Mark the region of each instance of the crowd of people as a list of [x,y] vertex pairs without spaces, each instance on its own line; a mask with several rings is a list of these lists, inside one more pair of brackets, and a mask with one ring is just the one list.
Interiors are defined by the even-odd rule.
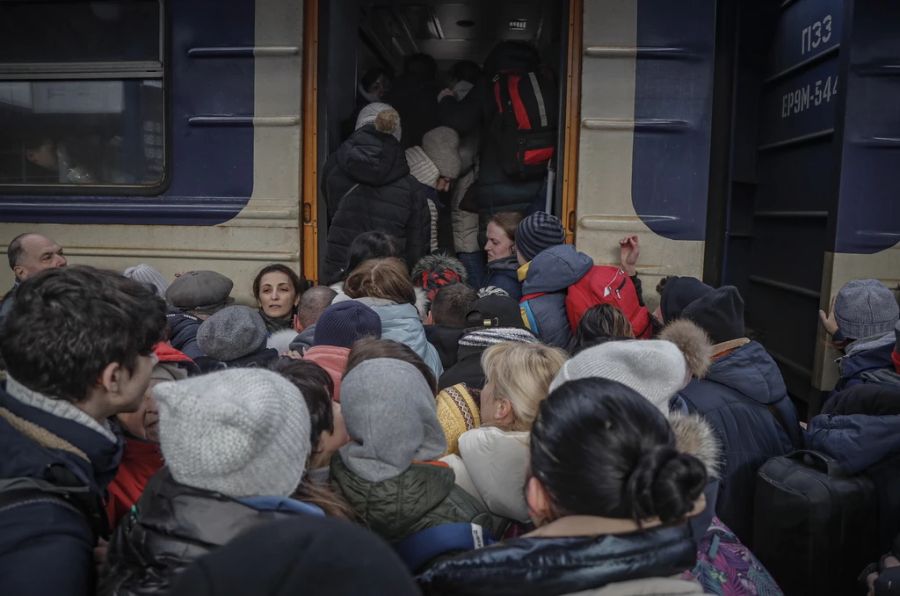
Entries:
[[[136,264],[120,273],[69,264],[61,246],[44,235],[29,232],[11,240],[7,253],[16,282],[0,305],[0,352],[5,379],[0,399],[0,588],[3,594],[326,594],[777,594],[815,567],[788,568],[815,532],[795,522],[787,537],[766,525],[777,503],[759,499],[762,469],[771,462],[811,454],[871,488],[873,530],[855,554],[875,563],[849,572],[860,593],[893,594],[900,579],[900,394],[900,328],[896,296],[878,280],[854,280],[842,287],[820,321],[841,356],[838,383],[820,414],[803,423],[774,360],[745,327],[743,298],[734,286],[712,287],[693,277],[667,277],[658,285],[659,309],[649,312],[638,270],[641,243],[635,235],[620,240],[620,263],[602,266],[567,242],[560,219],[545,211],[545,169],[554,149],[541,145],[551,130],[548,82],[532,47],[505,41],[483,65],[456,64],[447,90],[436,86],[434,60],[416,54],[396,81],[381,71],[364,75],[353,129],[322,170],[329,225],[320,285],[312,285],[283,263],[267,265],[249,285],[256,304],[236,304],[233,280],[217,271],[186,271],[169,280],[150,264]],[[838,549],[848,529],[836,526],[814,537]],[[528,142],[530,156],[505,152],[509,143]],[[802,545],[784,557],[772,543]],[[842,567],[819,558],[826,573]]]
[[[757,529],[767,510],[754,497],[758,471],[767,461],[805,449],[829,456],[849,474],[870,474],[878,497],[878,529],[870,547],[889,552],[860,575],[872,594],[887,594],[896,580],[900,503],[896,493],[900,456],[900,326],[894,293],[875,279],[846,283],[820,318],[834,345],[842,350],[839,382],[821,414],[802,425],[774,360],[744,329],[742,297],[733,286],[715,288],[691,277],[668,277],[659,285],[660,308],[651,315],[643,305],[637,237],[623,238],[615,293],[586,293],[584,281],[607,279],[608,269],[566,244],[558,218],[540,211],[525,218],[495,218],[491,249],[521,261],[516,278],[474,288],[463,264],[449,255],[428,255],[409,272],[396,239],[382,232],[364,232],[350,243],[342,282],[312,287],[287,266],[264,266],[252,283],[256,306],[233,304],[233,281],[213,271],[190,271],[169,280],[145,263],[119,273],[69,264],[59,244],[35,232],[13,239],[8,252],[16,283],[3,302],[0,348],[6,377],[0,406],[0,586],[9,594],[281,594],[301,586],[329,593],[454,594],[779,594],[779,581],[755,553],[766,551]],[[541,296],[529,295],[529,282],[559,275],[564,270],[568,285],[543,284]]]

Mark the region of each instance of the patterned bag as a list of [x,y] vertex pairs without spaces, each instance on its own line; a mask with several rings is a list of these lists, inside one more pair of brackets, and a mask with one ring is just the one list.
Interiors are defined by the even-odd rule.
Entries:
[[692,579],[701,584],[705,593],[723,596],[783,596],[782,592],[771,575],[754,555],[718,517],[713,517],[712,522],[698,544],[697,562],[693,570],[684,573],[684,579]]

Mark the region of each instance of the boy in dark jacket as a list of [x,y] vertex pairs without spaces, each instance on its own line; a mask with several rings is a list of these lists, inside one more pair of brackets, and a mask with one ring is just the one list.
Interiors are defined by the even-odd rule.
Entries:
[[701,414],[716,432],[722,445],[724,461],[716,509],[718,516],[748,545],[751,539],[753,520],[753,490],[757,469],[769,458],[785,454],[801,445],[801,434],[796,410],[788,395],[782,376],[774,361],[760,344],[745,337],[743,300],[735,286],[725,286],[709,291],[686,306],[680,316],[692,321],[708,333],[713,342],[713,362],[705,378],[692,380],[679,394],[680,404],[691,412]]
[[94,549],[107,532],[103,498],[106,487],[116,473],[122,448],[121,439],[111,430],[107,418],[139,408],[156,360],[151,349],[162,337],[165,327],[165,304],[150,287],[110,272],[84,267],[49,270],[25,281],[19,288],[0,345],[8,370],[7,382],[0,394],[0,497],[0,576],[4,595],[93,594],[95,579]]
[[428,340],[438,351],[445,371],[451,368],[456,362],[460,339],[465,332],[467,324],[467,316],[472,304],[477,298],[476,292],[464,283],[456,283],[444,287],[438,290],[432,302],[425,328],[426,336]]

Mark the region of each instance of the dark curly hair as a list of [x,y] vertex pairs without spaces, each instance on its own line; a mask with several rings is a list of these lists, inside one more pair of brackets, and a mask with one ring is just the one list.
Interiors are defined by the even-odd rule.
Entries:
[[117,273],[85,266],[45,270],[25,281],[18,288],[13,305],[1,330],[0,349],[10,375],[28,388],[52,397],[74,402],[83,401],[108,364],[118,363],[131,373],[140,355],[147,356],[163,337],[166,326],[166,304],[150,286],[128,279]]
[[657,516],[665,523],[682,521],[703,492],[707,479],[706,467],[696,457],[677,451],[673,432],[666,418],[648,401],[636,392],[618,382],[596,378],[569,381],[556,389],[542,402],[532,430],[530,445],[532,473],[549,493],[555,515],[590,515],[641,521]]
[[279,272],[285,274],[290,280],[295,292],[298,297],[304,293],[308,287],[308,283],[290,268],[284,264],[274,263],[266,266],[259,271],[253,282],[253,296],[259,301],[260,288],[262,277],[267,274],[273,272]]

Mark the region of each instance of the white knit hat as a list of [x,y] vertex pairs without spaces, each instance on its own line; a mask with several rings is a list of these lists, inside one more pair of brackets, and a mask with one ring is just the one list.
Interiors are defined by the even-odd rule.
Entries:
[[311,449],[309,414],[301,393],[293,384],[277,373],[263,369],[231,369],[178,381],[161,383],[154,387],[153,394],[159,405],[160,446],[167,465],[176,481],[195,488],[218,492],[234,498],[254,496],[290,496],[299,484]]
[[[392,134],[398,142],[401,140],[402,134],[401,124],[399,115],[393,107],[388,104],[379,102],[366,104],[361,110],[356,120],[355,131],[369,124],[375,124],[378,131]],[[381,128],[376,121],[378,117],[382,112],[391,113],[391,117],[383,119]],[[389,129],[385,127],[390,124]]]
[[435,188],[440,172],[434,163],[419,145],[406,149],[406,158],[410,173],[417,180],[428,187]]
[[607,342],[587,349],[565,362],[550,386],[551,392],[567,381],[585,378],[602,378],[619,382],[638,392],[666,415],[669,401],[686,383],[687,364],[681,351],[674,343],[662,340],[628,340]]
[[158,295],[166,300],[166,291],[168,288],[168,283],[160,272],[149,264],[139,264],[125,269],[123,273],[124,277],[153,286]]

